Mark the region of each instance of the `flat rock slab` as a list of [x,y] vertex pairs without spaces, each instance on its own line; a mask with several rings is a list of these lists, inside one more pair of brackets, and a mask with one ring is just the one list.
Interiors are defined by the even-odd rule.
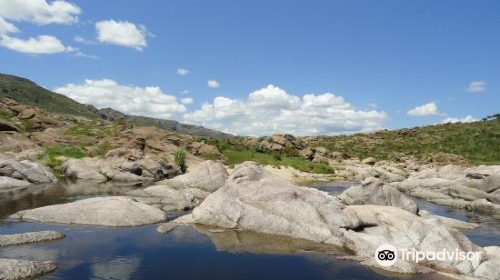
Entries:
[[2,246],[15,245],[31,243],[44,242],[52,241],[64,238],[66,236],[56,231],[40,231],[38,232],[31,232],[16,234],[0,235],[0,247]]
[[41,262],[25,260],[9,259],[0,259],[0,280],[12,280],[38,276],[47,273],[51,272],[57,269],[56,265],[52,261],[45,262]]
[[91,225],[119,227],[137,226],[156,223],[164,221],[166,217],[165,213],[157,208],[137,201],[131,198],[125,197],[96,197],[65,204],[46,206],[44,207],[21,211],[11,216],[13,218],[32,220],[51,223],[72,224]]

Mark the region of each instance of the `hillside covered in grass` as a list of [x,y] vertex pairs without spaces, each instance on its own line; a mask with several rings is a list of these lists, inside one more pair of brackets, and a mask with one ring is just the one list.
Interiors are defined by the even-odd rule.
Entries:
[[369,134],[359,134],[343,136],[335,136],[311,137],[307,139],[311,146],[322,146],[333,151],[341,151],[360,158],[373,157],[380,159],[392,159],[400,154],[415,156],[419,159],[423,159],[431,154],[441,152],[461,156],[473,164],[500,164],[500,119],[491,119],[469,123],[452,123],[388,131],[387,130]]
[[77,102],[65,96],[48,90],[27,79],[15,76],[3,74],[0,74],[0,98],[10,98],[15,100],[19,103],[40,108],[52,113],[65,114],[95,118],[99,117],[95,111],[95,109],[83,104]]

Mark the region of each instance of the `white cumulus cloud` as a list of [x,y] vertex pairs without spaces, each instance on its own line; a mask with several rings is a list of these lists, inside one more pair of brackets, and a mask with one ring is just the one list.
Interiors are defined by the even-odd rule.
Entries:
[[177,114],[188,112],[186,108],[183,104],[178,103],[177,97],[163,93],[159,87],[139,87],[119,84],[115,81],[110,79],[94,80],[87,79],[83,84],[68,84],[65,86],[54,89],[54,91],[67,96],[81,103],[93,105],[98,108],[103,108],[110,107],[127,114],[138,115],[167,119],[173,118]]
[[486,90],[486,82],[482,81],[472,81],[474,82],[470,82],[466,89],[469,92],[473,93],[477,93],[482,92]]
[[178,75],[183,76],[188,74],[191,72],[187,69],[183,68],[178,68],[176,72],[177,74]]
[[95,24],[96,29],[98,34],[97,38],[99,42],[133,48],[140,51],[147,45],[146,37],[151,34],[147,30],[145,26],[141,25],[137,25],[133,23],[126,21],[104,20],[105,21],[100,21]]
[[220,87],[220,83],[219,85],[218,81],[211,79],[210,78],[207,82],[208,87],[212,88],[216,88]]
[[14,33],[19,32],[19,29],[17,27],[10,23],[5,20],[4,18],[0,17],[0,35],[6,34],[9,33]]
[[434,116],[440,114],[438,110],[437,105],[433,102],[429,103],[428,103],[421,106],[418,106],[406,112],[410,116],[419,116],[417,117],[424,116]]
[[466,123],[479,121],[470,115],[465,116],[467,117],[461,118],[454,118],[450,117],[446,118],[441,122],[442,124],[449,123]]
[[33,38],[33,37],[26,40],[11,37],[3,34],[0,38],[0,45],[7,48],[18,52],[30,54],[52,54],[64,52],[71,52],[76,50],[71,47],[67,47],[62,44],[60,40],[53,36],[43,35]]
[[45,0],[0,0],[0,16],[6,19],[16,21],[27,21],[42,25],[54,23],[61,24],[70,24],[78,21],[78,16],[81,12],[81,10],[77,5],[64,1],[60,0],[48,2]]
[[204,103],[200,109],[184,115],[184,120],[190,123],[197,124],[216,129],[223,129],[228,132],[240,135],[267,135],[275,133],[290,133],[296,135],[330,135],[344,133],[365,132],[377,130],[383,128],[383,121],[387,119],[387,114],[383,112],[358,110],[345,101],[343,97],[331,93],[317,94],[307,94],[301,97],[290,94],[278,87],[270,85],[264,88],[250,93],[246,100],[240,100],[223,97],[216,97],[212,103]]
[[183,98],[181,99],[181,103],[186,105],[191,104],[195,103],[194,102],[194,99],[189,97],[187,98]]

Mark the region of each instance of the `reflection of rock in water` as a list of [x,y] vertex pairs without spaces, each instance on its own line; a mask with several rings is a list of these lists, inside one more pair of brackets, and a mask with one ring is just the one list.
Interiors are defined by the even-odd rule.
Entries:
[[302,253],[308,251],[325,252],[333,254],[342,252],[342,250],[336,246],[317,243],[301,239],[297,239],[275,235],[263,234],[254,232],[237,230],[213,228],[200,225],[195,225],[195,228],[208,236],[219,251],[224,251],[234,253],[274,254],[289,254]]
[[114,258],[97,258],[93,260],[92,267],[92,276],[88,279],[104,279],[125,280],[132,279],[133,273],[137,270],[140,265],[140,258],[136,257],[118,257]]
[[76,181],[65,180],[51,185],[37,185],[16,189],[9,192],[0,193],[0,219],[22,210],[50,205],[54,204],[58,204],[90,197],[104,195],[120,195],[127,192],[142,186],[141,184],[137,185],[131,184],[118,184],[110,182],[100,184],[95,182],[82,180]]
[[9,247],[6,249],[0,251],[0,258],[17,259],[25,259],[30,260],[41,261],[56,260],[59,256],[59,251],[56,249],[50,249],[38,247],[31,246],[25,247],[27,246],[16,246],[12,247]]

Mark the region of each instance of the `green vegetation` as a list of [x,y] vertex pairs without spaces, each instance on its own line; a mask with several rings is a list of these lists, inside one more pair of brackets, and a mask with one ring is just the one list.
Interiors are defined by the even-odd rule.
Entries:
[[117,123],[112,126],[100,126],[98,120],[94,120],[86,122],[78,122],[72,127],[68,129],[64,132],[65,135],[74,136],[83,136],[100,137],[100,138],[108,136],[119,136],[119,132],[117,128],[116,129]]
[[8,97],[15,100],[22,104],[39,107],[49,112],[82,116],[93,118],[97,118],[98,114],[92,110],[89,106],[79,103],[63,95],[55,93],[39,86],[27,79],[9,75],[0,74],[0,98]]
[[469,161],[473,164],[500,164],[500,120],[491,120],[469,123],[464,123],[446,124],[389,131],[381,131],[369,134],[359,134],[344,136],[320,137],[311,143],[313,146],[323,146],[332,151],[342,151],[359,158],[374,157],[378,159],[392,159],[402,154],[407,155],[412,155],[420,159],[424,158],[433,153],[442,152],[461,156]]
[[253,161],[264,165],[283,166],[289,166],[301,171],[312,173],[330,174],[334,174],[334,169],[326,164],[318,163],[314,163],[300,157],[289,157],[274,153],[262,153],[254,151],[248,150],[243,150],[239,151],[235,150],[227,150],[223,152],[223,153],[226,158],[226,163],[230,165],[235,165],[241,163],[245,161]]
[[82,158],[86,156],[85,152],[78,148],[70,147],[56,147],[52,148],[47,148],[46,151],[46,156],[42,159],[46,165],[56,169],[62,164],[61,158],[63,157],[70,158]]
[[175,158],[175,164],[179,166],[180,167],[182,172],[186,172],[187,168],[186,170],[186,149],[182,147],[176,151]]

